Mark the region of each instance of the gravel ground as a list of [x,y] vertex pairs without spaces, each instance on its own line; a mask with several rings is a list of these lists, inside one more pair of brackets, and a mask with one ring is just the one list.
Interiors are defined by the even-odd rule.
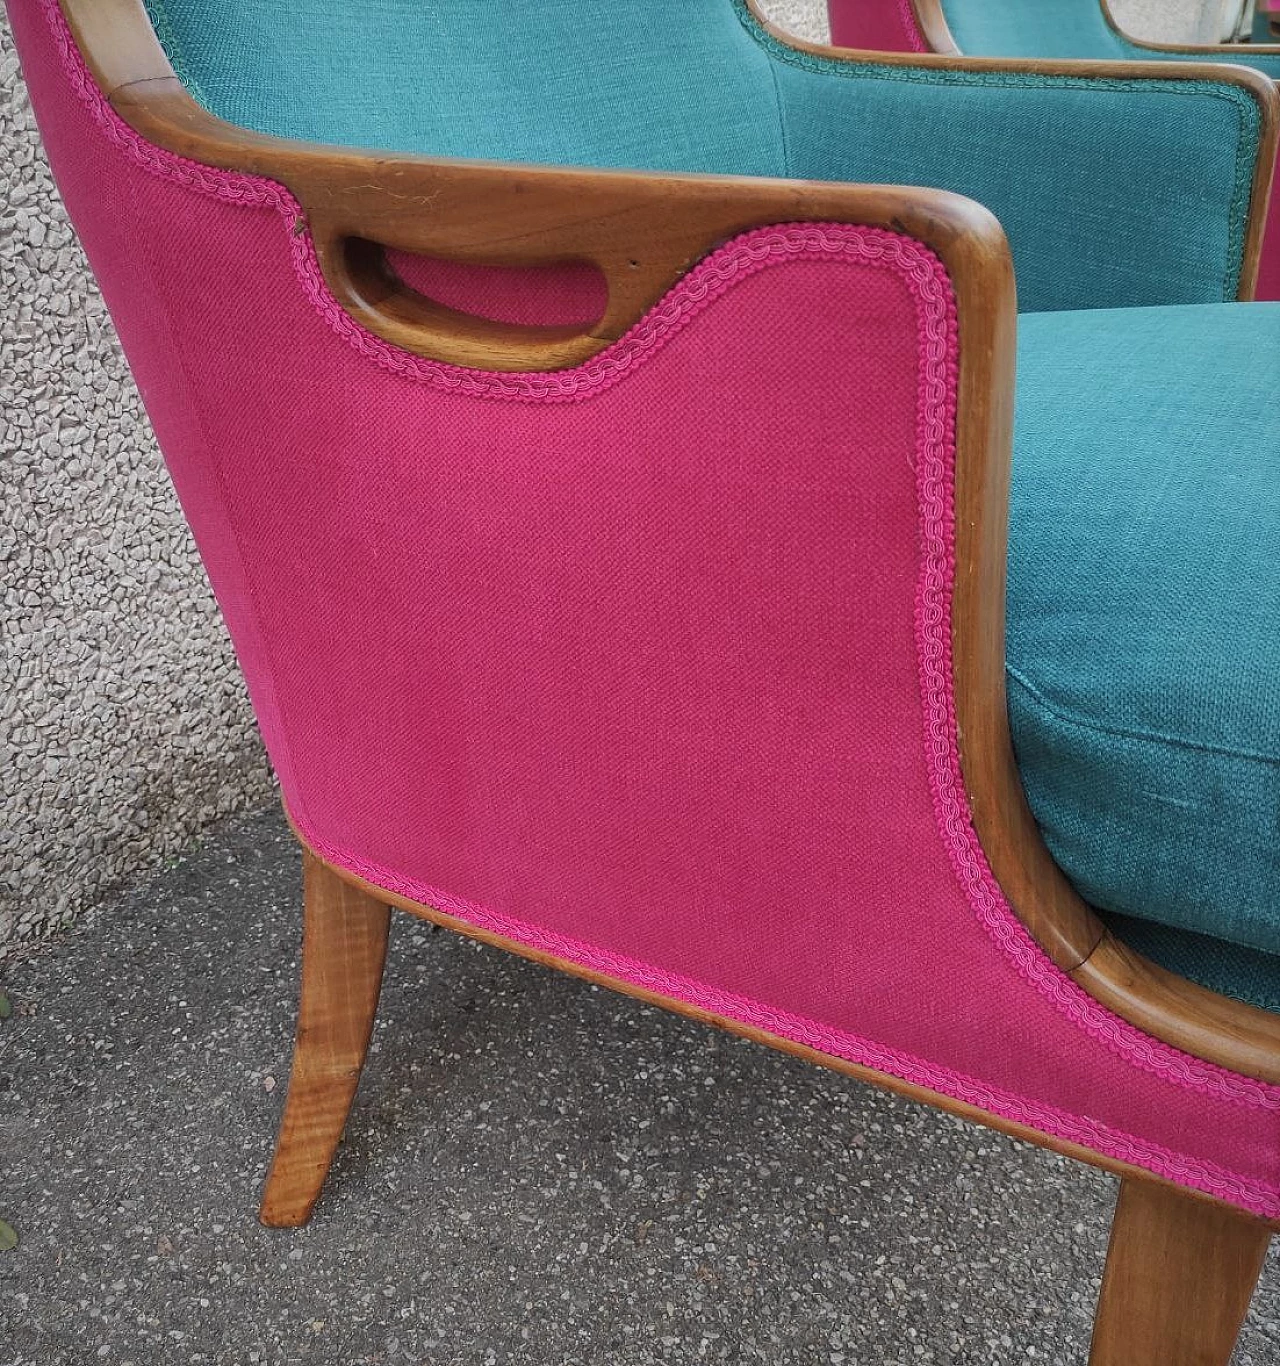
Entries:
[[60,204],[38,137],[6,21],[0,11],[0,641],[0,953],[11,939],[48,933],[125,879],[187,846],[194,834],[224,813],[267,799],[271,782],[229,643],[100,295]]
[[[758,1362],[776,1366],[1008,1366],[1013,1363],[1083,1364],[1114,1184],[1102,1174],[397,915],[378,1030],[345,1145],[310,1228],[267,1232],[253,1219],[283,1095],[295,993],[298,855],[274,809],[220,828],[191,857],[11,967],[13,1017],[0,1025],[0,1214],[20,1232],[17,1250],[0,1253],[0,1366],[195,1366],[409,1363],[419,1366],[646,1366],[650,1363]],[[1280,1365],[1280,1258],[1270,1262],[1237,1358],[1238,1366]]]

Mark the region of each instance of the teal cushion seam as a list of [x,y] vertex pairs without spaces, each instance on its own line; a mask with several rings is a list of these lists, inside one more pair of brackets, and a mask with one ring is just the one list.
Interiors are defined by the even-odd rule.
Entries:
[[1119,727],[1101,724],[1094,720],[1075,716],[1050,699],[1017,669],[1006,664],[1006,676],[1015,682],[1046,712],[1058,722],[1097,734],[1142,743],[1169,745],[1195,751],[1280,767],[1280,760],[1272,753],[1244,749],[1193,740],[1183,736],[1138,728]]
[[157,39],[164,51],[174,72],[182,86],[208,112],[217,114],[195,75],[194,68],[186,59],[175,27],[171,22],[163,0],[145,0],[145,7]]
[[1261,115],[1255,99],[1239,87],[1200,80],[1181,81],[1038,75],[1034,73],[992,73],[889,66],[824,57],[787,46],[766,30],[748,8],[747,0],[732,0],[742,24],[771,58],[814,73],[848,79],[866,78],[929,85],[955,85],[1024,88],[1044,87],[1207,95],[1234,105],[1239,120],[1235,160],[1236,173],[1228,219],[1229,260],[1223,286],[1223,302],[1231,302],[1237,298],[1243,261],[1244,238],[1261,135]]
[[789,177],[792,171],[792,164],[787,123],[776,64],[770,60],[769,70],[775,105],[781,145],[783,174]]
[[[1162,737],[1076,719],[1053,706],[1015,669],[1007,666],[1011,729],[1027,796],[1048,847],[1085,900],[1105,910],[1156,922],[1169,928],[1207,934],[1245,949],[1277,954],[1280,941],[1267,867],[1275,868],[1274,846],[1256,845],[1258,820],[1238,810],[1237,792],[1274,793],[1280,780],[1280,757],[1191,741],[1182,736]],[[1199,863],[1203,863],[1204,817],[1190,800],[1176,803],[1187,810],[1167,813],[1173,823],[1152,843],[1149,817],[1142,808],[1149,794],[1152,803],[1173,803],[1168,782],[1220,783],[1219,805],[1236,816],[1230,831],[1220,831],[1217,851],[1230,846],[1237,861],[1230,872],[1217,868],[1208,902]],[[1221,761],[1215,768],[1195,767],[1189,776],[1174,763],[1174,754],[1211,754]],[[1178,872],[1178,858],[1196,858],[1197,870]],[[1087,837],[1081,820],[1091,822]]]

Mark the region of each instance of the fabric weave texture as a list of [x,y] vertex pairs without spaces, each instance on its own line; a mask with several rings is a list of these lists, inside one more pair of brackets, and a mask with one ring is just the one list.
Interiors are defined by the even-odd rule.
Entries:
[[1010,532],[1007,644],[1010,717],[1024,786],[1050,848],[1088,900],[1098,906],[1280,954],[1280,407],[1274,403],[1275,375],[1259,359],[1280,356],[1280,304],[1237,305],[1030,316],[1022,318]]
[[1280,956],[1243,947],[1217,937],[1174,928],[1148,920],[1103,913],[1103,917],[1120,940],[1177,975],[1195,981],[1213,991],[1280,1014]]
[[[1280,52],[1265,52],[1246,46],[1223,45],[1209,50],[1194,51],[1142,46],[1110,28],[1097,0],[948,0],[944,7],[949,29],[961,52],[972,55],[1038,59],[1061,58],[1124,61],[1169,61],[1222,63],[1247,66],[1280,81]],[[925,46],[918,24],[908,0],[827,0],[833,41],[846,46],[899,51],[918,51]],[[1263,247],[1255,298],[1280,300],[1280,195],[1273,195]]]

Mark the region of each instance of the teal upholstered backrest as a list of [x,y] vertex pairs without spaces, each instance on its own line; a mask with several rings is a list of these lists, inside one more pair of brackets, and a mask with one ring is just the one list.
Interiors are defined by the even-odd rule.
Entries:
[[[1175,49],[1157,50],[1132,43],[1108,24],[1099,0],[942,0],[943,13],[959,49],[966,54],[995,56],[1121,60],[1196,60],[1195,54],[1180,53]],[[1280,80],[1280,56],[1225,48],[1212,59],[1252,66]]]
[[1258,136],[1259,110],[1248,93],[1218,82],[1119,82],[1013,74],[994,76],[850,64],[798,53],[764,34],[740,0],[560,0],[547,4],[518,0],[367,0],[337,7],[324,0],[147,0],[156,30],[178,74],[198,101],[227,120],[263,131],[322,142],[480,159],[890,182],[952,188],[987,204],[1002,221],[1013,247],[1022,308],[1034,310],[1220,300],[1234,298]]
[[233,123],[316,141],[474,158],[622,167],[772,173],[781,171],[780,139],[767,57],[744,30],[729,0],[623,0],[609,4],[591,0],[371,0],[334,4],[326,0],[147,0],[153,23],[176,71],[198,100]]
[[[1242,233],[1256,151],[1256,105],[1238,89],[1210,83],[1105,81],[1012,74],[1006,76],[848,64],[809,56],[771,42],[792,175],[859,181],[899,181],[957,190],[983,202],[1002,221],[1013,249],[1020,305],[1024,311],[1120,306],[1124,304],[1222,301],[1236,297]],[[1210,213],[1200,197],[1209,185],[1217,207]]]

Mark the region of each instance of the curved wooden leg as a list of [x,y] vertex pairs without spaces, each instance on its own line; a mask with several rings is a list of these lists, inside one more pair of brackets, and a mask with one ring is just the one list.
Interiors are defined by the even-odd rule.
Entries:
[[1151,1182],[1124,1180],[1116,1209],[1089,1360],[1091,1366],[1227,1366],[1261,1269],[1271,1234],[1263,1222]]
[[387,945],[390,908],[343,881],[310,853],[304,850],[304,927],[300,1002],[293,1065],[281,1127],[260,1210],[261,1222],[276,1227],[301,1225],[308,1220],[336,1150],[355,1093],[369,1043],[379,995]]

